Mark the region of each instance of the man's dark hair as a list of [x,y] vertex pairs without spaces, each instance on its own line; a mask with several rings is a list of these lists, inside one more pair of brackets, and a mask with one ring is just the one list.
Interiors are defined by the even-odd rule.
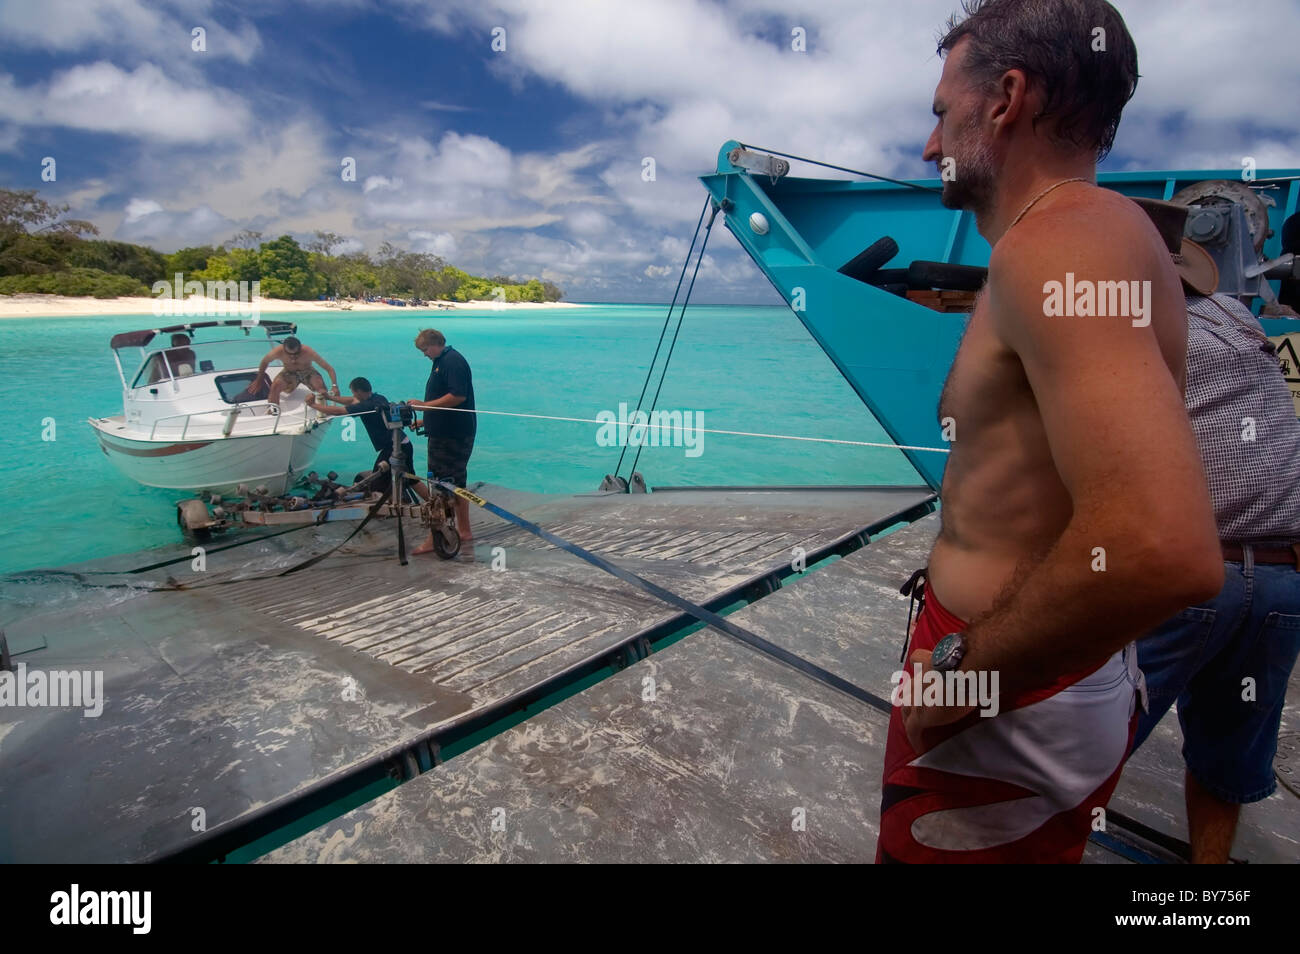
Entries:
[[182,333],[176,333],[171,336],[171,346],[178,346],[191,344],[188,336]]
[[301,349],[301,341],[294,336],[289,336],[283,339],[282,344],[286,351],[295,352]]
[[350,390],[358,391],[368,393],[372,393],[373,390],[369,381],[363,377],[355,377],[349,384]]
[[1034,120],[1052,118],[1056,120],[1054,139],[1076,147],[1096,147],[1098,162],[1110,153],[1124,107],[1134,95],[1139,75],[1135,44],[1119,12],[1107,0],[963,0],[964,18],[956,14],[948,21],[938,51],[941,56],[953,50],[960,41],[970,38],[967,68],[977,84],[994,86],[1008,70],[1024,70],[1031,84],[1042,84],[1045,105]]

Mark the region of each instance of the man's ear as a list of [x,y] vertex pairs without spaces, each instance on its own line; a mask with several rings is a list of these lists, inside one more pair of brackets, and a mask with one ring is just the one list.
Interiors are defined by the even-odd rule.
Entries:
[[1033,108],[1030,102],[1031,94],[1027,75],[1023,70],[1013,69],[1004,73],[998,84],[996,97],[990,114],[995,136],[1000,132],[1006,132],[1024,115]]

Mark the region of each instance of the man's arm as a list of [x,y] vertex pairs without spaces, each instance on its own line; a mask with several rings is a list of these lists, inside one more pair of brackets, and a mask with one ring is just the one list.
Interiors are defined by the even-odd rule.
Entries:
[[348,406],[352,406],[361,402],[352,395],[338,394],[336,395],[326,395],[323,400]]
[[406,402],[416,408],[421,409],[428,409],[450,407],[457,407],[465,402],[466,397],[448,393],[439,398],[430,401],[418,400],[414,400]]
[[326,362],[320,354],[313,349],[308,348],[309,353],[308,357],[327,372],[332,383],[333,391],[337,394],[339,391],[337,375],[334,368]]
[[[320,412],[327,415],[347,415],[352,413],[350,407],[358,403],[357,399],[350,395],[326,395],[322,403],[318,403],[314,394],[309,394],[304,401],[307,405]],[[334,402],[342,406],[335,407],[323,402]]]
[[1074,273],[1076,282],[1152,279],[1152,299],[1185,315],[1182,292],[1142,235],[1102,216],[1044,214],[998,244],[988,294],[989,310],[997,335],[1020,359],[1040,412],[1054,465],[1073,502],[1073,517],[1053,547],[1016,579],[989,613],[972,624],[962,670],[997,670],[1002,693],[1045,684],[1064,674],[1088,670],[1181,609],[1216,594],[1222,584],[1222,559],[1203,469],[1179,389],[1159,347],[1156,324],[1136,328],[1131,317],[1046,317],[1044,284]]
[[419,402],[420,408],[451,408],[458,407],[466,401],[469,390],[465,367],[458,360],[453,360],[449,367],[448,382],[448,393],[432,401]]

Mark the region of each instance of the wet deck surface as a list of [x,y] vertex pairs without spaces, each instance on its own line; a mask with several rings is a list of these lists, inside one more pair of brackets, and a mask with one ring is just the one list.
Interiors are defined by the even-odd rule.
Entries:
[[[869,861],[874,858],[886,716],[712,629],[699,631],[434,770],[269,854],[266,862],[428,862]],[[938,518],[932,516],[800,579],[728,619],[886,698],[898,659],[908,606],[897,587],[927,556]],[[1172,713],[1128,766],[1110,809],[1169,836],[1184,838],[1179,728]],[[1255,862],[1300,860],[1300,798],[1281,787],[1271,798],[1244,809],[1235,855]],[[1300,680],[1293,678],[1283,734],[1300,730]],[[1128,858],[1094,841],[1084,855],[1088,863],[1124,863]]]
[[[351,525],[326,525],[223,551],[224,540],[210,545],[203,572],[192,571],[186,549],[80,566],[80,576],[21,574],[3,580],[3,623],[15,661],[33,669],[103,670],[106,706],[97,719],[75,710],[0,708],[0,861],[129,861],[166,856],[410,745],[436,727],[457,724],[681,616],[676,610],[483,512],[474,512],[477,562],[414,558],[405,569],[396,564],[392,524],[378,521],[320,564],[296,574],[271,577],[347,537]],[[693,491],[646,495],[545,497],[486,487],[482,495],[700,604],[723,599],[790,562],[794,547],[813,553],[924,501],[929,493],[916,489],[808,492]],[[185,553],[185,561],[145,573],[127,574],[129,567]],[[169,578],[187,588],[154,590]],[[718,728],[744,735],[739,721]]]

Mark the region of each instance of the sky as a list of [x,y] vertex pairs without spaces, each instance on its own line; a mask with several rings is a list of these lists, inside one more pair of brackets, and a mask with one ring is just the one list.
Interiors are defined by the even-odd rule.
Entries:
[[[181,0],[0,0],[0,188],[33,189],[96,224],[102,237],[148,244],[162,251],[227,241],[243,228],[308,241],[316,230],[334,231],[348,240],[341,250],[376,250],[382,242],[437,255],[471,273],[552,280],[574,301],[668,301],[705,196],[697,177],[715,170],[719,146],[732,139],[893,176],[933,176],[919,154],[933,124],[931,98],[942,67],[935,40],[957,0],[639,0],[451,0],[427,4],[404,0],[260,0],[255,4]],[[1291,104],[1300,88],[1300,0],[1117,0],[1138,46],[1142,78],[1103,170],[1209,168],[1238,170],[1247,155],[1262,168],[1300,166],[1300,109]],[[716,229],[700,276],[695,301],[780,302],[726,230]],[[646,156],[654,159],[654,180],[643,177]],[[355,181],[344,180],[347,159],[355,161]],[[829,174],[796,164],[794,174]],[[55,180],[41,179],[52,157]]]

